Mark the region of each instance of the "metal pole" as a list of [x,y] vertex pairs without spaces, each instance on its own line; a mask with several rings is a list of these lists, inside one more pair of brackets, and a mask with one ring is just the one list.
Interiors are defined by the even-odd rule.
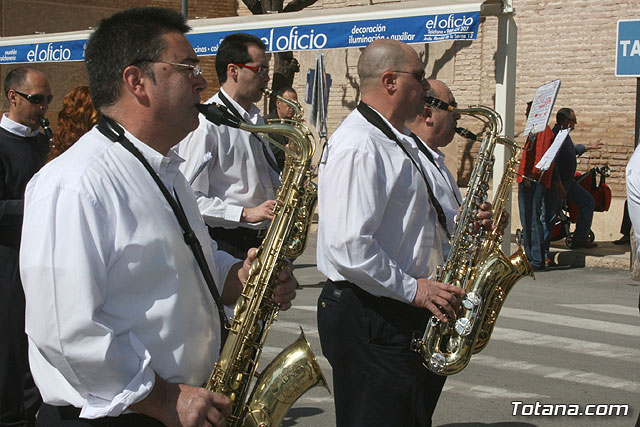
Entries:
[[187,18],[188,20],[188,0],[182,0],[181,9],[181,11],[186,20]]
[[[515,96],[517,40],[517,28],[513,13],[504,13],[498,17],[498,45],[496,59],[496,86],[495,109],[502,116],[504,125],[503,135],[512,138],[514,134]],[[497,189],[505,170],[506,162],[506,148],[499,144],[494,150],[495,158],[492,187],[494,191]],[[501,248],[505,254],[510,254],[511,235],[510,231],[511,221],[509,221],[504,235],[504,239]],[[506,210],[511,216],[511,202],[506,203]]]
[[636,131],[635,136],[633,139],[633,148],[636,148],[638,145],[638,140],[640,137],[640,77],[637,77],[636,80]]

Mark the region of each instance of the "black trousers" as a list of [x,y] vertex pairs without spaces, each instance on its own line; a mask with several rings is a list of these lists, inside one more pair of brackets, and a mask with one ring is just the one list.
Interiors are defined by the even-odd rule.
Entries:
[[423,366],[421,356],[409,348],[414,330],[422,334],[431,315],[427,310],[416,308],[392,299],[374,296],[347,282],[337,282],[327,281],[318,300],[318,326],[323,353],[329,361],[333,369],[333,383],[336,413],[336,423],[338,427],[353,426],[431,426],[431,418],[446,378],[432,373]]
[[227,229],[220,227],[209,228],[209,234],[218,243],[218,248],[232,255],[237,258],[244,260],[247,256],[247,252],[250,248],[259,247],[264,237],[265,230],[254,230],[240,227],[233,229]]
[[87,427],[91,426],[98,427],[162,427],[164,424],[153,418],[140,414],[126,414],[115,417],[106,417],[95,419],[79,419],[80,409],[71,406],[59,407],[50,405],[43,403],[37,418],[36,427]]
[[35,415],[41,403],[41,398],[29,371],[27,337],[25,333],[25,299],[19,275],[18,264],[18,248],[0,245],[0,427],[32,425],[35,420]]

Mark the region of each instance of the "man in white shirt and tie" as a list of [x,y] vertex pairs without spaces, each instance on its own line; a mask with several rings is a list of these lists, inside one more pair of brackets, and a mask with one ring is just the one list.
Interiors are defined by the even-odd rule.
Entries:
[[[248,249],[260,245],[273,214],[276,192],[280,184],[278,169],[275,158],[266,140],[246,131],[226,126],[213,125],[201,115],[199,127],[179,144],[178,153],[187,160],[180,168],[192,185],[197,198],[200,211],[220,249],[240,258],[244,258]],[[216,55],[216,70],[222,89],[208,101],[226,106],[230,113],[250,124],[257,125],[265,124],[256,104],[261,98],[269,80],[269,60],[264,43],[256,36],[236,32],[224,38]],[[206,155],[211,155],[205,168],[200,169]]]
[[[446,147],[453,139],[460,114],[456,112],[452,112],[425,105],[424,112],[407,122],[407,126],[420,140],[421,157],[435,196],[441,205],[446,216],[448,230],[451,236],[455,231],[455,217],[462,201],[462,197],[454,177],[446,166],[445,161],[445,156],[440,149]],[[455,98],[448,87],[442,81],[430,79],[427,95],[440,99],[452,106],[457,107]],[[443,241],[443,257],[446,258],[450,250],[449,240],[444,236]]]

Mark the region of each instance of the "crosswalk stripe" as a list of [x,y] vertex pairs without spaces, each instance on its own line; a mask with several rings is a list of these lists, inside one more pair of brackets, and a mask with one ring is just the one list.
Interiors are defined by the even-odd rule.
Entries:
[[317,311],[317,306],[315,305],[295,305],[295,304],[291,306],[293,307],[291,308],[296,309],[308,311],[313,311],[313,312]]
[[640,360],[640,350],[633,348],[624,347],[557,336],[505,328],[496,327],[490,339],[493,340],[505,341],[521,345],[530,345],[538,347],[557,349],[590,356],[607,358],[633,362]]
[[634,336],[640,336],[640,327],[634,325],[622,324],[585,318],[581,318],[550,313],[545,313],[536,311],[504,307],[500,313],[500,317],[530,321],[561,326],[565,326],[615,334]]
[[558,306],[569,308],[581,309],[586,310],[598,312],[608,313],[618,315],[623,315],[627,316],[640,317],[640,315],[638,307],[632,307],[610,304],[559,304]]
[[473,385],[467,382],[459,381],[448,378],[444,386],[443,391],[477,398],[486,399],[508,398],[519,399],[538,399],[549,398],[550,396],[527,392],[516,391],[503,388],[486,386],[484,385]]
[[490,367],[501,370],[522,372],[527,371],[533,375],[548,378],[558,379],[574,383],[591,385],[592,386],[624,390],[625,392],[636,393],[640,392],[640,383],[584,371],[566,369],[549,366],[541,365],[529,362],[499,358],[483,354],[477,354],[472,357],[470,363]]

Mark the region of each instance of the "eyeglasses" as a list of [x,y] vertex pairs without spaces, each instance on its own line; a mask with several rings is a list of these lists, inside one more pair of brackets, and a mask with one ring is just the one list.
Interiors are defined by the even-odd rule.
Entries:
[[199,64],[194,65],[179,63],[157,60],[152,60],[144,59],[135,62],[134,64],[142,62],[158,63],[162,63],[179,67],[181,67],[184,69],[189,69],[191,72],[193,77],[196,78],[202,75],[202,69]]
[[251,66],[243,64],[232,63],[231,65],[240,66],[238,67],[246,68],[253,71],[259,75],[262,76],[268,75],[269,71],[269,68],[263,67],[259,67]]
[[53,95],[49,95],[47,96],[40,94],[25,94],[14,89],[13,89],[15,93],[16,93],[24,98],[29,102],[32,104],[42,104],[46,101],[47,104],[50,104],[53,98]]
[[425,72],[426,71],[423,70],[414,72],[398,71],[393,71],[391,72],[406,74],[412,75],[419,83],[422,83],[425,79]]

